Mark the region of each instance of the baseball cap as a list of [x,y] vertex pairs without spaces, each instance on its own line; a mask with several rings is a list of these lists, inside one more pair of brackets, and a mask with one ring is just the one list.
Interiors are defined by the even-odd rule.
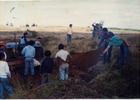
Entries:
[[0,41],[0,45],[5,45],[4,41]]

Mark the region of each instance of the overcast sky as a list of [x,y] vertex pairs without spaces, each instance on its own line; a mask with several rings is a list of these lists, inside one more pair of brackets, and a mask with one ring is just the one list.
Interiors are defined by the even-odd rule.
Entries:
[[39,26],[67,26],[72,23],[74,25],[72,26],[84,27],[91,26],[92,22],[97,22],[104,21],[104,27],[114,27],[123,28],[140,29],[140,0],[53,0],[39,1],[35,2],[30,0],[26,1],[3,1],[1,0],[0,5],[0,24],[6,25],[6,23],[13,23],[14,27],[19,27],[24,25],[27,24],[31,25],[34,23],[38,25]]

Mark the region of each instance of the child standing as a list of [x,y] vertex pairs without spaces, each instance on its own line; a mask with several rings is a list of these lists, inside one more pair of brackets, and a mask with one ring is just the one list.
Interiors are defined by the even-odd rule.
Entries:
[[4,93],[3,92],[4,88],[6,88],[8,96],[10,97],[14,94],[11,86],[10,85],[8,78],[8,77],[11,78],[11,74],[9,70],[9,66],[8,66],[7,62],[3,61],[5,60],[4,53],[1,52],[0,55],[0,99],[4,99],[5,97],[4,98]]
[[[52,53],[48,50],[46,50],[45,53],[46,58],[44,59],[43,60],[40,67],[40,71],[42,78],[42,85],[46,83],[47,81],[47,83],[51,83],[52,77],[52,68],[54,64],[54,62],[52,58],[50,58],[51,54]],[[49,85],[50,87],[50,84]]]
[[24,48],[21,53],[23,53],[21,54],[25,56],[25,75],[24,73],[25,77],[26,80],[28,73],[28,66],[30,66],[32,77],[33,79],[34,77],[34,60],[35,52],[35,48],[32,46],[36,43],[34,41],[30,40],[27,46],[25,47]]
[[63,44],[59,44],[58,49],[60,50],[56,53],[55,58],[55,64],[58,65],[59,65],[59,66],[60,80],[64,81],[62,80],[67,80],[68,79],[68,75],[69,65],[72,59],[71,55],[69,54],[70,53],[65,50],[64,49],[64,45]]

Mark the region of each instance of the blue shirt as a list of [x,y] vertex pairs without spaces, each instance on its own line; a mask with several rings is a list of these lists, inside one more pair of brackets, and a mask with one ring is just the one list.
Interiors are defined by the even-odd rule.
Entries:
[[22,36],[21,39],[20,44],[23,44],[27,45],[27,40],[25,36]]
[[35,48],[33,46],[29,45],[25,47],[24,47],[21,53],[23,54],[21,55],[23,55],[27,58],[34,57],[35,55]]
[[121,46],[121,45],[123,42],[123,40],[119,39],[119,36],[113,36],[111,41],[109,41],[108,46],[117,46],[117,47]]
[[[106,35],[108,35],[104,33],[101,39],[99,44],[97,45],[100,46],[103,42],[105,39],[105,43],[109,44],[108,43],[106,40]],[[109,32],[109,34],[111,37],[115,35],[114,34],[113,32]]]
[[94,27],[94,31],[96,31],[96,28],[98,32],[99,31],[99,27],[98,27],[94,25],[91,25]]

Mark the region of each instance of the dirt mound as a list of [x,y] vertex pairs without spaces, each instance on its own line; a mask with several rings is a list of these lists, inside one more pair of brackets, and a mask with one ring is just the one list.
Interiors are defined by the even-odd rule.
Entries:
[[98,58],[100,57],[100,54],[102,50],[103,49],[99,48],[97,50],[85,52],[86,53],[81,53],[74,55],[72,55],[72,59],[73,57],[72,62],[70,65],[70,67],[75,67],[75,65],[78,69],[79,70],[84,72],[88,71],[89,68],[93,66],[98,62]]

